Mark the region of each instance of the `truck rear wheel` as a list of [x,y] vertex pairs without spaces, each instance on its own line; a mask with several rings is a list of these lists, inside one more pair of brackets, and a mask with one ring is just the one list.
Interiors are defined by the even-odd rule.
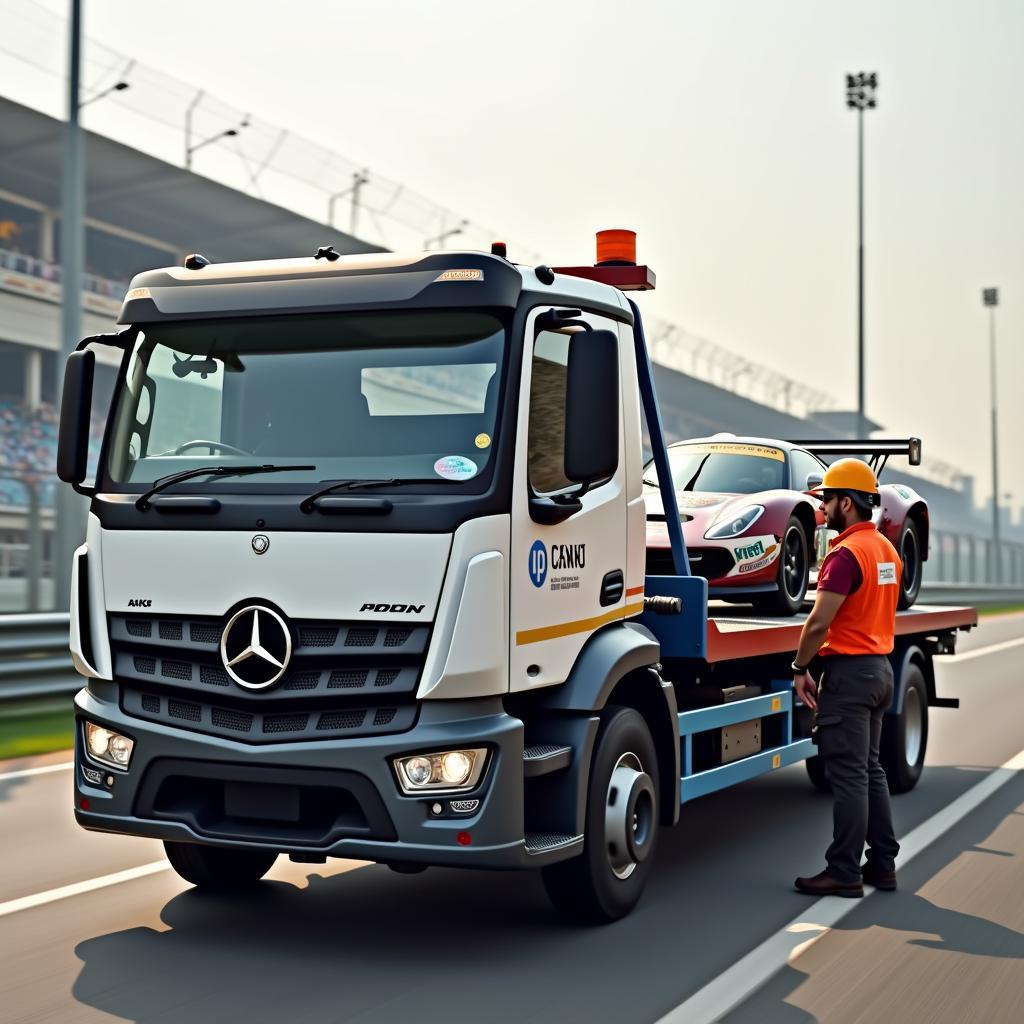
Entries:
[[637,710],[609,706],[604,712],[592,764],[587,800],[584,853],[574,858],[542,868],[544,887],[557,910],[569,918],[593,924],[611,922],[629,914],[638,902],[651,871],[658,830],[658,779],[656,751],[648,726]]
[[885,715],[880,747],[880,760],[885,771],[890,792],[896,794],[910,791],[915,787],[923,771],[928,735],[928,698],[924,675],[919,665],[911,661],[906,667],[904,677],[904,693],[901,711],[898,715]]
[[172,841],[164,841],[165,854],[177,874],[200,889],[211,891],[230,891],[252,887],[270,870],[277,858],[277,853],[259,850],[246,850]]

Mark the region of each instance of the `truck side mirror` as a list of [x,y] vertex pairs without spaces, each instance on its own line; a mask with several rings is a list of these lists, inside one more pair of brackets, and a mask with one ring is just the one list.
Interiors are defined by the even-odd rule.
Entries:
[[57,474],[62,481],[75,485],[81,484],[86,474],[88,455],[89,425],[95,365],[95,353],[87,350],[73,353],[67,358],[62,395],[57,457]]
[[807,474],[805,491],[810,491],[820,486],[823,482],[823,475],[816,473]]
[[619,400],[618,339],[614,332],[606,330],[588,330],[573,334],[570,340],[567,371],[564,469],[566,478],[585,487],[610,477],[618,466],[619,444]]

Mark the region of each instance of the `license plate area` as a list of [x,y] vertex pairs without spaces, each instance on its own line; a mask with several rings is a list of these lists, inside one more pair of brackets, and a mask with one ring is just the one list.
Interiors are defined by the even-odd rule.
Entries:
[[299,786],[269,785],[229,781],[224,784],[224,807],[226,815],[231,818],[284,822],[298,822],[300,817],[300,790]]
[[730,725],[721,729],[721,760],[724,765],[762,751],[761,719],[756,719],[751,721]]

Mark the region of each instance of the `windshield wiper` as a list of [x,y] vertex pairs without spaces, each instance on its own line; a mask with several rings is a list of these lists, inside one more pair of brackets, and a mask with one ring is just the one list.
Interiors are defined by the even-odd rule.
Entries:
[[181,471],[158,479],[151,488],[141,495],[135,504],[138,510],[144,511],[151,507],[149,499],[173,484],[198,476],[205,475],[222,477],[247,475],[264,472],[303,471],[315,471],[316,465],[280,465],[266,464],[260,465],[223,466],[202,467]]
[[397,478],[375,479],[357,479],[337,481],[307,496],[299,505],[300,510],[305,513],[312,512],[319,498],[337,491],[363,489],[395,485],[418,484],[445,484],[462,483],[462,481],[434,477],[432,478]]
[[710,457],[711,453],[710,452],[704,456],[704,457],[699,464],[695,473],[681,490],[687,492],[692,491],[692,490],[706,463]]

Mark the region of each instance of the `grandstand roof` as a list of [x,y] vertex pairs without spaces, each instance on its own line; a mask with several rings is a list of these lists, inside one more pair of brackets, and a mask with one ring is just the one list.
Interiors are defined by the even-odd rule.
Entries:
[[[273,204],[238,191],[100,135],[84,131],[87,172],[85,206],[87,216],[173,245],[184,251],[200,251],[217,261],[310,255],[318,245],[330,243],[342,254],[385,250]],[[60,206],[63,128],[65,123],[0,96],[0,122],[4,127],[0,143],[0,181],[8,191],[53,208]]]

